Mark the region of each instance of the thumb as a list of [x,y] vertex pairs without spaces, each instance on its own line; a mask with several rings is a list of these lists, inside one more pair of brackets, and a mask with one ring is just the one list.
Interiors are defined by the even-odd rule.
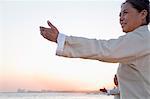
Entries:
[[51,28],[55,28],[55,27],[48,19],[47,23]]
[[57,28],[48,20],[47,23],[50,27],[52,29],[56,32],[58,33],[59,32]]

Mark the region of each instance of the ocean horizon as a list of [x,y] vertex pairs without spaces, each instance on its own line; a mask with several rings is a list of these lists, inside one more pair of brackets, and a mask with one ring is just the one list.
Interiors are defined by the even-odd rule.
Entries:
[[26,93],[10,92],[1,92],[0,95],[0,99],[113,99],[113,96],[109,96],[104,94],[92,93],[76,93],[70,92],[72,93],[68,92],[64,92],[66,93],[62,92],[49,92],[43,93],[45,92],[41,93],[43,92],[39,93]]

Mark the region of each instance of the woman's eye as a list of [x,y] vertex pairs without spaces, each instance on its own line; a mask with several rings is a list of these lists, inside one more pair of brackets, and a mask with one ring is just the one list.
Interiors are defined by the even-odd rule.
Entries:
[[125,11],[123,13],[122,11],[119,15],[121,18],[121,15],[125,15],[129,12]]
[[123,12],[123,14],[127,14],[129,12]]

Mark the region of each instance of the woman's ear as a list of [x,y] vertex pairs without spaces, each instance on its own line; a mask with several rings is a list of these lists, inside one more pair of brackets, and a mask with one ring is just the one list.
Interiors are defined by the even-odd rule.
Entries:
[[139,13],[141,13],[141,17],[143,20],[147,18],[146,17],[148,14],[147,10],[143,10]]

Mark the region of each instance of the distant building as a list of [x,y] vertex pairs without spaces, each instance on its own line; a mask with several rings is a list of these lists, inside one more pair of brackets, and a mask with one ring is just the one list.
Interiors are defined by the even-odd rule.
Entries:
[[18,94],[19,93],[23,93],[27,91],[24,89],[19,89],[21,88],[17,89]]

